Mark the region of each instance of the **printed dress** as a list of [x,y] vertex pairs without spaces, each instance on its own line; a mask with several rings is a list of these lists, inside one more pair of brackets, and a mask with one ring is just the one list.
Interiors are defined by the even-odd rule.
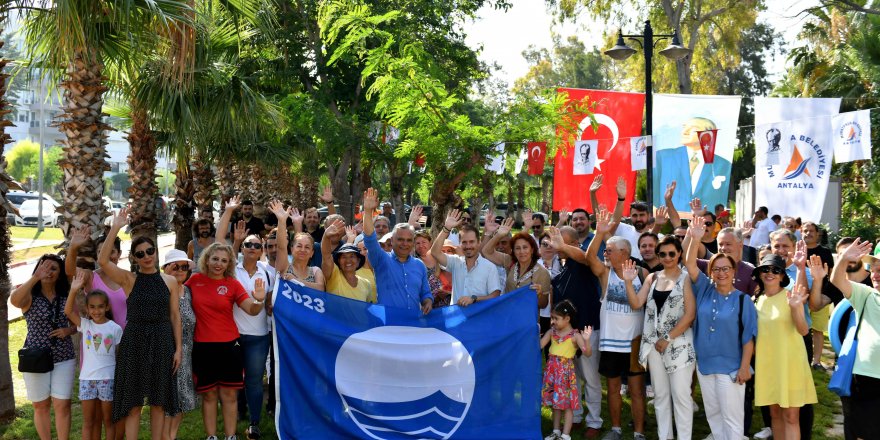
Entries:
[[178,395],[181,412],[187,412],[196,409],[197,405],[197,400],[192,372],[192,352],[196,317],[192,307],[192,296],[189,286],[181,286],[184,292],[180,299],[181,332],[182,336],[182,354],[181,363],[176,376]]
[[542,405],[557,409],[580,409],[580,404],[575,367],[573,360],[577,347],[573,339],[574,331],[560,337],[555,330],[551,330],[552,334],[550,349],[550,354],[547,361],[543,383],[542,396]]

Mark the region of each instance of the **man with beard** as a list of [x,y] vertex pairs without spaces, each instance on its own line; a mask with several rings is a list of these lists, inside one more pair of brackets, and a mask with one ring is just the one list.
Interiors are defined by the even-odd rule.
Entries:
[[[807,258],[817,256],[827,268],[828,273],[823,281],[822,288],[823,294],[834,287],[828,279],[834,266],[833,256],[831,250],[819,244],[819,228],[816,223],[809,221],[802,224],[799,232],[807,247]],[[811,365],[814,369],[824,369],[820,362],[824,346],[824,332],[827,328],[830,317],[831,307],[827,305],[811,311],[811,315],[813,322],[812,328],[813,354]],[[783,220],[784,227],[791,230],[792,225],[796,225],[796,219],[786,216]]]
[[[248,200],[241,201],[240,210],[240,216],[237,220],[230,222],[230,226],[234,225],[239,221],[244,221],[246,229],[250,234],[259,234],[261,237],[266,234],[264,221],[254,216],[254,206],[252,201]],[[230,233],[233,230],[230,228]]]
[[639,263],[641,266],[650,272],[656,272],[664,269],[659,258],[655,253],[657,244],[659,243],[659,239],[658,235],[649,231],[641,234],[638,242],[641,259]]
[[[212,221],[204,218],[201,218],[195,222],[193,230],[195,230],[194,239],[189,242],[187,248],[187,255],[190,260],[197,262],[201,253],[206,247],[215,242],[215,234],[216,232]],[[199,273],[198,264],[197,263],[192,269],[193,273]]]
[[[311,234],[316,244],[322,240],[325,229],[320,223],[320,217],[316,207],[311,207],[306,209],[303,215],[303,220],[304,232]],[[329,211],[329,205],[328,207],[328,213]]]
[[[454,208],[447,217],[443,228],[431,245],[431,254],[438,264],[445,267],[452,276],[452,303],[465,307],[477,302],[497,297],[501,294],[501,286],[496,266],[491,262],[480,255],[479,231],[469,223],[463,224],[463,213]],[[460,248],[464,256],[446,254],[442,250],[443,244],[453,228],[458,228],[459,232]]]

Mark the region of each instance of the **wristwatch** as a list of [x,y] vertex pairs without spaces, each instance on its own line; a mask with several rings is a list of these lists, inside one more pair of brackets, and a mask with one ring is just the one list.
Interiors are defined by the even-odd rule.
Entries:
[[671,339],[669,334],[667,333],[663,336],[663,340],[668,341],[666,342],[670,342]]
[[473,302],[477,302],[477,298],[479,298],[475,295],[471,295],[471,298]]
[[264,303],[264,301],[262,300],[258,300],[254,298],[253,301],[254,304],[258,304],[259,305]]

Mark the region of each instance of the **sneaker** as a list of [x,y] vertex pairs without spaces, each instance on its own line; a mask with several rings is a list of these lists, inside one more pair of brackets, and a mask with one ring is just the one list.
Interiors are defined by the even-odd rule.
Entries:
[[253,424],[251,424],[247,429],[245,433],[246,433],[246,438],[250,440],[256,440],[260,439],[261,435],[260,431],[257,425]]
[[646,440],[646,438],[644,434],[640,433],[634,433],[634,435],[633,439],[636,440]]
[[811,366],[813,370],[822,371],[826,371],[826,368],[820,363],[814,363],[816,364],[812,364]]
[[646,397],[650,399],[652,399],[655,397],[653,387],[652,385],[647,385],[646,388]]
[[769,439],[773,437],[772,429],[770,427],[766,427],[754,435],[754,439],[763,440]]
[[561,440],[571,440],[571,436],[567,434],[561,434],[558,438]]
[[226,436],[225,439],[228,440],[237,440],[237,435],[233,435],[229,436]]
[[596,428],[590,427],[588,427],[585,432],[585,438],[590,439],[594,439],[598,437],[601,432],[601,430]]
[[560,439],[561,431],[559,430],[554,430],[551,434],[544,438],[544,440],[556,440]]
[[601,440],[622,440],[622,433],[612,430],[604,435]]
[[208,440],[218,440],[218,437],[215,435],[211,435],[213,436],[209,436],[205,439]]

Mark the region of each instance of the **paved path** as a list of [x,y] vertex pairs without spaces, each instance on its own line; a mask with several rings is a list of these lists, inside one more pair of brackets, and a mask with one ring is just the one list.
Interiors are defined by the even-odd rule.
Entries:
[[[17,286],[25,282],[30,277],[34,270],[37,259],[35,259],[18,266],[11,266],[9,270],[10,279],[12,286]],[[160,262],[164,260],[165,255],[173,248],[176,234],[170,233],[159,235],[158,240]],[[119,266],[124,269],[129,269],[128,252],[130,248],[131,241],[123,241],[121,246],[122,250],[122,254],[119,262]],[[7,302],[8,310],[8,321],[18,320],[22,315],[21,310],[11,305],[11,303]],[[57,244],[57,241],[47,240],[35,240],[35,242],[48,241],[47,245]],[[37,246],[45,246],[42,244],[37,244]]]

